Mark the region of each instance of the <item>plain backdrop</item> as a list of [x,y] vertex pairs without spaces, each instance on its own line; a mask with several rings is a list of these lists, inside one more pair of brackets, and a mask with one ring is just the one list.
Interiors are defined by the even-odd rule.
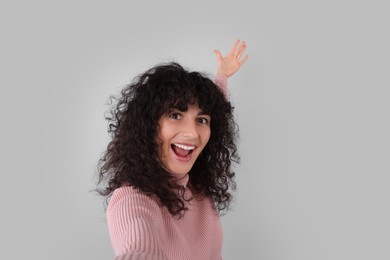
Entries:
[[108,141],[107,127],[104,117],[109,96],[117,93],[137,75],[157,63],[175,61],[192,70],[202,71],[212,76],[216,67],[214,48],[226,54],[237,37],[247,41],[250,58],[240,71],[229,80],[230,93],[240,131],[241,164],[236,167],[238,187],[232,209],[222,220],[224,228],[223,259],[305,260],[390,259],[389,189],[390,157],[389,87],[390,47],[388,5],[386,1],[348,1],[344,0],[312,1],[248,1],[2,1],[0,5],[1,163],[1,180],[0,259],[88,259],[99,260],[114,259],[108,235],[102,198],[93,193],[96,181],[96,164]]

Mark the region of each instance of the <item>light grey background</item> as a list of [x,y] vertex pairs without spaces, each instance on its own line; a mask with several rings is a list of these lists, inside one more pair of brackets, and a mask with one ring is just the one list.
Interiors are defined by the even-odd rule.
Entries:
[[222,218],[224,229],[223,259],[307,260],[320,259],[390,259],[389,160],[390,151],[389,94],[390,43],[388,6],[385,1],[246,1],[2,1],[0,5],[1,131],[1,184],[0,259],[112,259],[113,255],[108,235],[101,198],[89,191],[94,188],[96,163],[108,140],[103,114],[108,108],[105,104],[109,95],[116,93],[136,75],[159,62],[176,60],[191,69],[214,73],[216,64],[213,49],[218,48],[225,54],[237,37],[247,41],[250,58],[241,71],[230,79],[231,97],[241,132],[240,149],[242,164],[236,168],[238,189],[232,211]]

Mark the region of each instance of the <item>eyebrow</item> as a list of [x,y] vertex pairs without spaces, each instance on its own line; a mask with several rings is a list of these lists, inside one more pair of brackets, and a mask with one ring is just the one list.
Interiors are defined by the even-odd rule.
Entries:
[[[200,115],[206,115],[211,117],[211,115],[207,113],[206,113],[202,110],[200,110],[197,115],[199,116]],[[172,108],[170,112],[175,111],[175,110],[178,111],[183,112],[187,112],[185,111],[181,111],[180,109],[176,108]],[[188,112],[188,109],[187,110]]]
[[203,111],[201,111],[197,114],[200,115],[204,115],[211,116]]

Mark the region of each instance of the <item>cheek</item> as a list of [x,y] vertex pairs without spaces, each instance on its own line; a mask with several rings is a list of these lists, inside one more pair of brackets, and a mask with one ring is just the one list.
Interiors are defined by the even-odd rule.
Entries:
[[165,138],[166,134],[164,130],[164,124],[160,121],[157,126],[156,133],[155,144],[156,142],[156,149],[158,154],[160,158],[161,160],[163,156],[163,154],[164,147],[166,136]]
[[202,142],[204,146],[206,146],[209,140],[211,135],[211,131],[209,127],[208,129],[204,129],[204,132],[202,134]]
[[167,129],[166,125],[163,120],[162,122],[161,119],[158,125],[156,130],[157,134],[156,133],[157,142],[158,144],[163,145],[167,135]]
[[170,141],[172,138],[174,134],[174,132],[172,128],[172,125],[163,121],[159,124],[159,128],[157,130],[157,142],[160,154],[164,155],[165,154],[167,153],[170,147]]

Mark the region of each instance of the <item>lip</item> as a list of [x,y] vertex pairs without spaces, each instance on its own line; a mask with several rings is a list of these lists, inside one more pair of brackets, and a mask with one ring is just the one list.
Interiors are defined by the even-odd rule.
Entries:
[[191,146],[195,147],[196,150],[197,145],[188,143],[180,142],[175,142],[171,144],[178,144],[187,146]]
[[[184,157],[178,156],[173,150],[171,146],[170,145],[169,149],[172,156],[172,157],[181,162],[189,162],[191,160],[194,153],[195,152],[190,153],[188,156]],[[195,146],[194,152],[196,150],[196,146],[191,144],[185,143],[177,143],[175,144],[180,144],[188,146]]]

